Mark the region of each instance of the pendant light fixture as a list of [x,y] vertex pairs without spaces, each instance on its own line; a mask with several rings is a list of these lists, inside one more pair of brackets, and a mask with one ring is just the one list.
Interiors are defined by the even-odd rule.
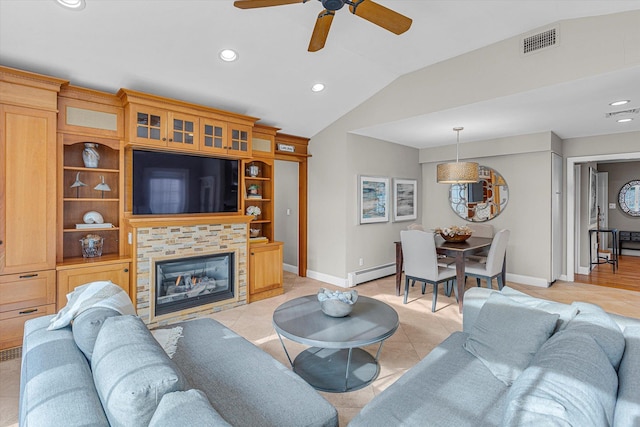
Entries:
[[479,181],[479,167],[478,163],[472,162],[459,162],[459,133],[465,128],[461,127],[456,127],[452,129],[457,132],[456,153],[456,162],[437,164],[437,183],[450,184],[475,183]]

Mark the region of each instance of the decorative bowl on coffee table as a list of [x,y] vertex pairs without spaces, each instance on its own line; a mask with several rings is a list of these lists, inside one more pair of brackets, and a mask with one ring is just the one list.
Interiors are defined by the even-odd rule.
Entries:
[[357,291],[353,290],[345,292],[337,291],[332,291],[321,287],[318,292],[318,300],[323,313],[331,317],[344,317],[350,314],[357,300],[358,296]]

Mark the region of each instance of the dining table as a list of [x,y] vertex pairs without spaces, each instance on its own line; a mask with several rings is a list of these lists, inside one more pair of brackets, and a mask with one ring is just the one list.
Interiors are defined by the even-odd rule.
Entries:
[[[439,255],[443,255],[455,259],[456,275],[456,281],[458,298],[459,312],[462,313],[463,305],[463,298],[465,287],[465,260],[468,255],[481,252],[491,246],[493,238],[473,237],[473,236],[462,242],[455,242],[447,241],[439,237],[436,240],[436,251]],[[400,241],[395,241],[396,255],[396,295],[400,296],[400,291],[402,279],[403,260],[402,245]],[[506,262],[503,262],[502,276],[504,284],[506,279],[506,274],[505,270]]]

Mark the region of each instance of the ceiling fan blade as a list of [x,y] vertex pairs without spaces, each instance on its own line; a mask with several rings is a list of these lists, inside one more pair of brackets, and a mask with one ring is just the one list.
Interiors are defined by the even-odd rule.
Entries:
[[370,0],[359,0],[361,1],[356,1],[354,5],[350,5],[350,11],[354,14],[387,30],[397,34],[401,34],[408,30],[412,23],[412,19],[405,16]]
[[267,7],[292,4],[297,3],[304,3],[304,0],[238,0],[234,2],[234,6],[241,9],[246,9]]
[[314,52],[319,50],[323,48],[325,44],[331,25],[334,15],[333,11],[325,10],[319,14],[315,25],[309,45],[308,50],[310,52]]

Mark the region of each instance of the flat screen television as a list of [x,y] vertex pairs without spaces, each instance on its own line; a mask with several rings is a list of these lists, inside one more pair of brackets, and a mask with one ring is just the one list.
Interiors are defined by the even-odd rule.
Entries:
[[238,188],[238,174],[239,160],[197,156],[178,153],[158,152],[142,150],[133,150],[132,179],[132,214],[137,215],[161,215],[207,213],[237,212],[239,203]]

